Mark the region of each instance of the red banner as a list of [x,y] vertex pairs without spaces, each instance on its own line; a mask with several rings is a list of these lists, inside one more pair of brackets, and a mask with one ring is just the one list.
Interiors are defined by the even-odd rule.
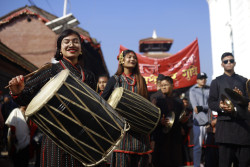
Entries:
[[[182,50],[175,54],[169,57],[157,59],[158,58],[150,58],[137,53],[137,56],[139,64],[140,71],[142,75],[145,79],[147,84],[148,91],[156,91],[157,89],[156,85],[158,74],[162,74],[164,75],[171,76],[174,81],[174,89],[175,89],[192,86],[192,85],[196,84],[196,78],[198,73],[200,73],[200,69],[199,50],[198,41],[197,39],[194,41],[188,46]],[[120,52],[127,49],[126,47],[120,46]]]

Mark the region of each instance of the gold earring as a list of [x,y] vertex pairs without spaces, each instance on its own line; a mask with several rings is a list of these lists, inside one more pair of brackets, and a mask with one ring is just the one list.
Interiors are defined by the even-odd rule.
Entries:
[[80,51],[80,55],[82,55],[82,51]]
[[62,52],[60,52],[60,55],[62,55]]

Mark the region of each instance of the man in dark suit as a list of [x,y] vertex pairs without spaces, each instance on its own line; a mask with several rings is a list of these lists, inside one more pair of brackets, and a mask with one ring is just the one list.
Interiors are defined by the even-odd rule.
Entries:
[[247,105],[241,105],[232,99],[230,100],[233,102],[234,106],[226,104],[221,97],[222,94],[230,98],[224,89],[227,88],[233,90],[241,95],[246,97],[246,83],[247,79],[239,75],[234,73],[234,68],[236,64],[234,57],[232,53],[226,52],[221,56],[222,64],[221,64],[224,69],[224,74],[218,77],[212,81],[210,88],[210,92],[208,102],[209,108],[214,111],[218,112],[217,124],[216,125],[215,139],[219,146],[219,167],[230,167],[233,162],[240,167],[246,167],[250,166],[250,114],[247,110]]

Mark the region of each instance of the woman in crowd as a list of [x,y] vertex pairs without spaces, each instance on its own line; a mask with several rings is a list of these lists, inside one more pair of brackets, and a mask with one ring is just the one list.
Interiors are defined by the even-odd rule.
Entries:
[[[82,54],[81,40],[80,36],[75,30],[67,29],[61,33],[57,40],[57,50],[55,55],[55,59],[60,62],[55,64],[51,64],[46,68],[38,72],[34,75],[26,82],[24,76],[21,75],[16,77],[9,81],[10,86],[9,88],[12,95],[15,100],[19,105],[26,106],[44,85],[48,82],[50,78],[54,76],[61,71],[65,69],[69,70],[78,78],[83,82],[84,82],[94,89],[95,89],[95,81],[93,73],[89,72],[84,69],[78,64],[83,55]],[[82,166],[82,164],[77,160],[56,145],[51,139],[46,136],[45,135],[42,142],[41,153],[41,157],[40,166],[75,166]]]
[[[129,90],[139,94],[143,97],[148,98],[147,86],[143,78],[140,73],[139,68],[137,57],[134,51],[130,50],[125,50],[118,56],[119,64],[118,69],[114,76],[110,78],[102,95],[103,98],[107,100],[111,94],[113,90],[117,87],[122,87]],[[125,135],[122,140],[118,148],[119,149],[114,150],[111,160],[111,167],[127,167],[129,166],[144,167],[148,166],[149,162],[149,155],[152,151],[151,152],[150,145],[149,136],[141,134],[130,129]]]

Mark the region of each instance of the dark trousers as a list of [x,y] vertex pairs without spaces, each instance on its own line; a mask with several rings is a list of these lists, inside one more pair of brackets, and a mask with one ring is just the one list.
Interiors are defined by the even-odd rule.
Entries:
[[188,146],[187,144],[183,144],[182,147],[182,154],[183,160],[182,165],[186,166],[190,166],[193,165],[193,147],[188,147]]
[[28,167],[29,163],[29,146],[26,147],[20,150],[16,153],[14,154],[12,158],[14,166],[15,167]]
[[232,163],[234,163],[234,166],[243,167],[249,167],[250,165],[250,146],[244,146],[232,144],[221,144],[220,142],[219,147],[219,167],[231,167]]
[[205,167],[218,167],[219,165],[219,151],[218,146],[215,142],[215,136],[214,136],[215,134],[211,132],[208,132],[207,135],[206,143],[205,154]]
[[148,162],[149,155],[147,154],[143,155],[131,154],[115,152],[112,153],[111,163],[110,167],[148,167],[149,165],[149,160]]

